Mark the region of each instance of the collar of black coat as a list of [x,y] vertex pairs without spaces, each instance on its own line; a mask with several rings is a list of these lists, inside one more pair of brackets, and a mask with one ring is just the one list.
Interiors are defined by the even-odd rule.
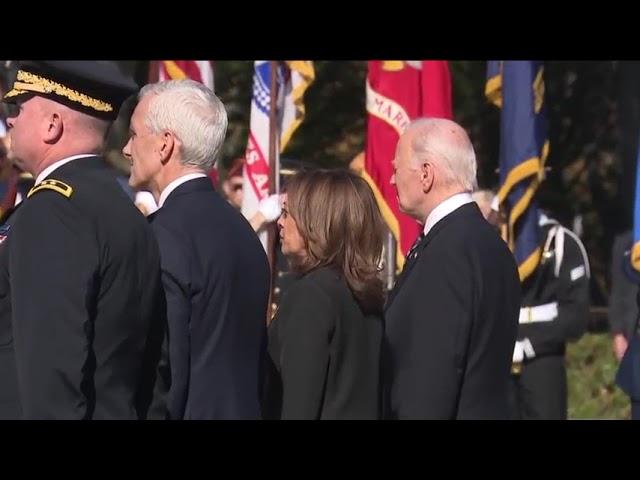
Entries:
[[216,192],[216,191],[211,180],[208,176],[191,179],[179,185],[169,193],[160,209],[164,207],[169,203],[170,203],[180,196],[197,191],[207,191]]

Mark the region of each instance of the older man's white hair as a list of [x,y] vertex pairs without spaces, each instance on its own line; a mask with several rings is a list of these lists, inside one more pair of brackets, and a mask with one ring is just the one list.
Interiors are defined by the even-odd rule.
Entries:
[[165,81],[147,85],[141,89],[138,97],[140,100],[148,95],[152,95],[146,120],[146,125],[155,135],[165,131],[170,131],[180,140],[181,148],[182,165],[198,167],[205,171],[209,171],[214,164],[224,142],[228,121],[226,111],[223,104],[211,90],[199,82],[187,79]]
[[472,192],[477,188],[477,166],[475,153],[471,142],[465,130],[459,125],[451,120],[438,118],[421,118],[413,121],[408,128],[413,134],[411,144],[414,162],[421,165],[427,161],[435,163],[443,175],[446,185],[458,185],[463,191]]

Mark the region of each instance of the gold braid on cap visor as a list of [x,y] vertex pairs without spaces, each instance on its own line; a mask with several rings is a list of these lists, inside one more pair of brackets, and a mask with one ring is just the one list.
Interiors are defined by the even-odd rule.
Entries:
[[5,98],[10,98],[27,92],[52,93],[65,97],[86,107],[90,107],[97,111],[106,112],[114,111],[112,105],[103,101],[88,96],[66,87],[60,84],[47,79],[25,71],[19,70],[12,89],[5,96]]

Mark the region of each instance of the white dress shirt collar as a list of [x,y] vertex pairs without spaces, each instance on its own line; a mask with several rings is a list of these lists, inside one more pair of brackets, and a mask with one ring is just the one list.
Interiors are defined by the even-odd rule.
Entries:
[[467,203],[471,203],[473,200],[470,194],[466,192],[456,194],[446,199],[430,212],[426,220],[424,226],[424,235],[426,236],[435,224],[451,213]]

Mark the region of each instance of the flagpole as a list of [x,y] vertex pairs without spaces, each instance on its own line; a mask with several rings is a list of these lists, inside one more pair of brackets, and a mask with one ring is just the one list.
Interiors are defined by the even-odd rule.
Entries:
[[157,83],[159,80],[159,70],[160,64],[159,66],[160,61],[150,61],[149,63],[148,82],[149,83]]
[[[269,195],[276,193],[277,177],[278,167],[276,164],[278,161],[277,149],[278,143],[278,134],[277,121],[278,117],[277,96],[277,73],[278,61],[270,61],[270,98],[269,121]],[[267,252],[271,274],[271,280],[269,294],[269,302],[267,312],[267,324],[270,323],[273,313],[272,302],[276,273],[276,243],[277,227],[275,223],[270,223],[267,228],[268,237],[267,246]]]
[[209,62],[210,67],[211,65],[211,70],[213,73],[213,79],[211,87],[211,88],[215,93],[215,61],[211,60]]
[[389,228],[387,231],[387,240],[385,252],[386,287],[388,293],[393,287],[395,280],[396,264],[397,248],[397,244],[394,235]]

